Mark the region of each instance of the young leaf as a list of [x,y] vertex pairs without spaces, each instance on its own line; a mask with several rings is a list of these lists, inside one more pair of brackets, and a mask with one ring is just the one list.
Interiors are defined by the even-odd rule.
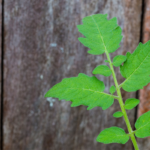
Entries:
[[118,26],[116,17],[111,19],[112,20],[107,20],[107,14],[103,15],[104,14],[96,14],[94,15],[93,15],[83,18],[82,23],[83,21],[83,24],[77,26],[78,30],[87,38],[81,38],[80,36],[79,40],[83,45],[90,48],[91,50],[87,52],[94,55],[97,55],[102,54],[106,51],[110,53],[111,53],[117,50],[120,46],[121,45],[119,45],[122,38],[121,32],[122,34],[121,28]]
[[114,116],[112,117],[119,118],[123,116],[123,113],[120,111],[116,112],[112,115]]
[[[120,65],[120,70],[121,74],[125,79],[126,77],[126,75],[123,69],[122,70],[122,65]],[[131,54],[132,53],[128,52],[126,54],[126,60],[125,63],[129,57]]]
[[107,63],[109,63],[109,61],[107,60],[104,61]]
[[125,133],[126,132],[122,129],[118,127],[109,127],[111,128],[107,128],[100,133],[97,138],[97,142],[100,142],[106,144],[112,143],[116,143],[125,144],[129,139],[129,135]]
[[121,75],[125,78],[127,78],[124,70],[122,65],[120,65],[120,71]]
[[127,51],[126,56],[128,59],[131,54],[130,52],[129,52],[128,53]]
[[121,74],[127,79],[119,86],[121,87],[126,91],[130,92],[135,91],[141,89],[150,82],[150,62],[149,64],[150,56],[150,41],[148,41],[148,42],[144,44],[140,43],[139,45],[133,53],[129,55],[126,61],[123,65],[124,66],[120,66],[120,68]]
[[109,90],[111,94],[115,94],[113,93],[117,90],[116,89],[114,85],[112,85]]
[[111,71],[109,67],[105,65],[100,65],[98,66],[94,69],[92,73],[95,74],[100,74],[106,76],[110,76],[112,72]]
[[138,118],[135,124],[136,132],[135,130],[135,135],[140,138],[144,138],[150,136],[150,111],[147,112],[143,114],[143,115]]
[[58,98],[61,100],[72,101],[72,105],[70,106],[74,107],[76,106],[83,105],[88,106],[88,110],[98,106],[103,108],[102,109],[104,110],[108,108],[113,104],[115,96],[108,94],[103,92],[105,88],[105,86],[103,82],[99,80],[95,77],[90,77],[84,74],[80,73],[77,77],[66,78],[64,79],[59,83],[54,86],[46,93],[45,97],[53,97]]
[[127,57],[123,55],[118,55],[114,57],[113,60],[113,65],[116,67],[120,66],[123,62],[125,62]]
[[[125,73],[123,69],[121,68],[123,68],[121,64],[120,66],[120,70],[121,74],[124,78],[127,78]],[[128,52],[126,54],[126,59],[127,57],[126,61],[128,59],[131,54],[132,53]]]
[[140,102],[140,100],[134,98],[130,98],[126,100],[125,103],[125,108],[126,110],[130,110],[137,106]]

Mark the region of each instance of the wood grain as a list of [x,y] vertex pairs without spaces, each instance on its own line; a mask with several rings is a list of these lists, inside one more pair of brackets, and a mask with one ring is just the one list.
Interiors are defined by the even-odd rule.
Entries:
[[[74,108],[70,108],[70,102],[60,101],[56,99],[48,99],[50,103],[44,98],[45,92],[51,88],[55,84],[59,82],[65,77],[77,76],[81,72],[90,76],[93,69],[98,65],[103,63],[106,58],[104,55],[98,56],[94,56],[87,54],[87,48],[80,44],[77,38],[82,35],[77,31],[76,25],[81,24],[81,19],[86,16],[97,13],[108,13],[108,18],[117,17],[119,24],[123,30],[123,39],[121,43],[121,47],[115,53],[111,55],[111,58],[117,54],[124,54],[128,51],[132,52],[138,44],[140,35],[141,1],[131,0],[119,0],[111,1],[107,0],[103,1],[97,0],[76,0],[72,1],[68,0],[30,0],[26,1],[22,0],[5,0],[5,44],[4,73],[4,129],[4,150],[90,150],[92,149],[97,150],[101,149],[106,150],[132,150],[132,145],[130,141],[125,145],[114,144],[106,145],[96,142],[97,135],[105,128],[112,126],[118,126],[127,129],[123,119],[113,119],[112,114],[120,108],[117,102],[107,110],[103,111],[99,108],[95,108],[87,112],[86,107],[82,106]],[[99,79],[105,81],[106,89],[108,93],[110,86],[114,84],[112,77],[108,78],[102,76],[98,76]],[[135,97],[135,93],[127,93],[122,91],[124,100],[129,97]],[[128,112],[132,127],[134,122],[134,110]],[[115,68],[120,83],[124,80],[120,75],[119,70]]]
[[3,150],[1,149],[2,147],[2,94],[1,96],[2,90],[2,72],[3,74],[2,67],[2,63],[1,65],[2,61],[2,0],[0,0],[0,59],[1,57],[0,62],[0,150]]

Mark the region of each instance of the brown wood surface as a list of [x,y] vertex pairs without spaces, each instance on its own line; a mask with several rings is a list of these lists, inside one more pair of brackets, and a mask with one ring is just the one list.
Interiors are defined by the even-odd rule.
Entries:
[[[118,126],[127,129],[123,118],[117,119],[113,118],[112,114],[120,108],[117,102],[107,110],[103,111],[100,107],[87,111],[85,106],[70,108],[70,102],[60,101],[56,99],[47,99],[52,102],[50,104],[44,97],[45,92],[55,84],[59,82],[65,77],[77,76],[81,72],[90,75],[96,65],[103,64],[106,58],[104,55],[98,56],[94,56],[87,54],[87,48],[80,44],[77,38],[81,35],[77,30],[76,25],[81,24],[81,19],[86,16],[97,13],[108,13],[108,18],[117,17],[119,24],[123,30],[123,39],[121,43],[121,47],[115,53],[111,55],[112,59],[117,54],[124,54],[128,51],[132,52],[138,44],[140,35],[141,7],[141,0],[127,0],[31,0],[5,0],[5,40],[4,75],[4,124],[3,128],[4,132],[4,150],[90,150],[121,150],[132,150],[132,145],[130,141],[125,145],[117,144],[104,145],[96,142],[97,135],[105,128],[113,126]],[[102,76],[98,76],[99,79],[105,81],[106,89],[108,93],[109,87],[114,84],[112,77],[108,78]],[[135,110],[128,111],[129,118],[133,127],[134,121]],[[127,93],[122,91],[124,100],[129,97],[135,97],[135,93]],[[123,79],[116,68],[119,84]]]
[[2,43],[1,45],[2,39],[2,0],[0,0],[0,150],[3,150],[1,149],[2,147],[2,129],[1,131],[2,127],[2,115],[1,117],[2,113],[2,109],[1,108],[2,104],[1,106],[2,102],[2,97],[1,99],[2,95],[1,97],[2,82],[2,72],[3,74],[2,69],[2,63],[1,65],[2,61],[1,62],[2,58]]
[[[144,11],[143,28],[142,27],[143,34],[142,32],[143,39],[142,39],[144,44],[145,43],[149,40],[150,40],[150,0],[144,0]],[[140,102],[138,110],[138,116],[140,116],[144,113],[150,110],[150,84],[148,84],[148,85],[143,88],[145,89],[140,90]],[[143,149],[144,150],[149,150],[150,148],[150,137],[142,139],[138,139],[138,142],[141,150]]]

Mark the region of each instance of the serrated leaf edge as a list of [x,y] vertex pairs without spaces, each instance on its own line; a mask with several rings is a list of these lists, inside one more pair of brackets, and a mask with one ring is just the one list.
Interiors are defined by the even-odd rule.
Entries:
[[[141,65],[143,63],[150,53],[150,51],[145,58],[138,67],[138,68],[135,69],[132,73],[124,82],[119,85],[120,89],[124,84],[125,82],[129,80],[129,79],[133,74]],[[145,86],[144,84],[143,88]]]
[[[120,97],[116,96],[102,92],[100,92],[88,89],[80,88],[67,88],[70,89],[79,89],[86,90],[99,93],[109,96],[115,99],[118,99]],[[47,92],[44,97],[46,97],[44,98],[48,97],[50,96],[46,96],[47,94]],[[57,98],[56,96],[55,98]],[[61,88],[60,87],[60,89],[61,89]],[[62,89],[63,89],[63,88],[62,87]]]

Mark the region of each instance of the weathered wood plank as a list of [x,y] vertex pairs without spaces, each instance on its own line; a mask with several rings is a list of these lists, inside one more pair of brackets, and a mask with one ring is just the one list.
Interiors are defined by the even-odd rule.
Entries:
[[[143,43],[146,43],[149,39],[150,41],[150,0],[144,0],[144,13],[143,11],[144,15],[143,26],[143,31],[142,35],[143,39],[142,38]],[[140,90],[140,102],[138,110],[138,116],[140,116],[144,113],[150,110],[150,84],[148,84],[148,85],[143,88],[145,89]],[[139,139],[138,140],[138,144],[139,142],[140,149],[145,150],[149,149],[150,145],[150,138],[148,137],[149,138]]]
[[[109,18],[117,16],[119,25],[122,27],[124,37],[121,46],[117,52],[110,57],[112,57],[117,54],[124,54],[130,49],[131,53],[135,49],[139,41],[141,6],[141,0],[137,4],[137,0],[119,0],[111,1],[89,0],[85,1],[81,0],[72,1],[68,0],[30,0],[26,1],[22,0],[5,0],[5,51],[4,76],[5,80],[4,85],[4,150],[15,150],[19,149],[40,150],[90,150],[92,149],[97,150],[101,149],[106,150],[132,150],[131,142],[129,142],[125,145],[114,144],[108,145],[101,144],[96,142],[96,138],[100,131],[107,127],[116,126],[126,128],[123,119],[115,119],[112,117],[112,113],[120,109],[116,101],[114,105],[106,111],[102,111],[101,108],[94,108],[93,110],[87,111],[85,107],[70,108],[70,102],[61,101],[61,102],[56,99],[47,99],[52,102],[49,104],[44,97],[45,92],[51,87],[65,77],[77,76],[79,72],[82,72],[91,75],[92,70],[99,64],[104,62],[105,56],[93,56],[86,53],[87,49],[79,43],[77,39],[80,35],[77,30],[76,25],[80,24],[83,17],[94,13],[108,13]],[[113,79],[100,76],[97,77],[105,82],[107,92],[109,88],[113,83]],[[134,118],[134,110],[128,112],[131,123],[133,126]],[[135,97],[135,93],[128,93],[122,92],[125,100],[128,97]],[[116,69],[119,81],[122,82],[123,80],[119,73],[120,72]]]
[[2,60],[2,42],[1,44],[2,40],[2,0],[0,0],[0,59],[1,57],[0,62],[0,150],[2,149],[2,108],[1,110],[2,106],[2,97],[1,99],[2,95],[1,97],[2,85],[2,72],[3,74],[2,69],[2,63],[1,65],[2,61],[1,58]]

